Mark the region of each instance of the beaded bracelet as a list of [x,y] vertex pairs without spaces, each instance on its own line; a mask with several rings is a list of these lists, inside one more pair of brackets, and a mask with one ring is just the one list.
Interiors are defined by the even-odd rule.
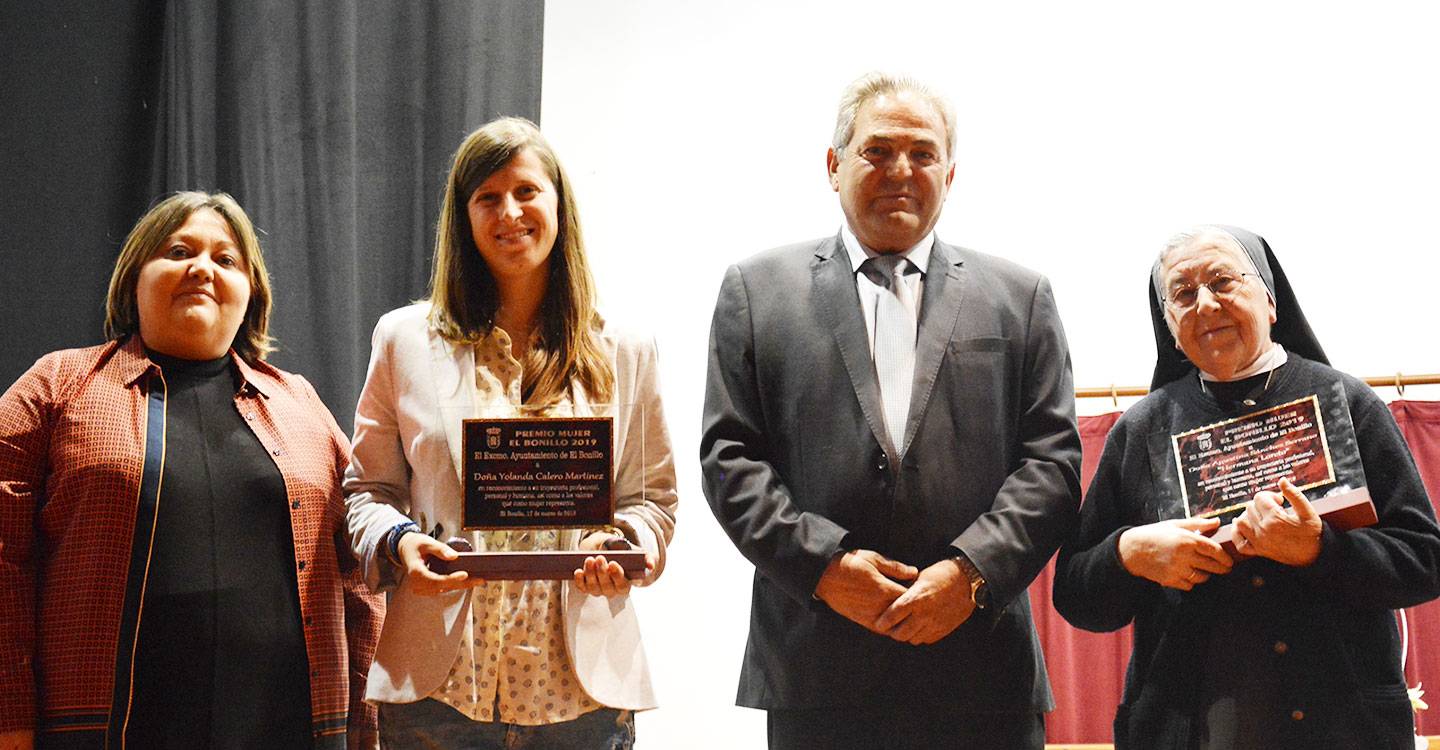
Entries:
[[398,567],[403,564],[399,557],[398,544],[405,533],[413,531],[417,532],[421,529],[414,521],[406,521],[396,525],[387,532],[383,545],[384,552],[388,560]]

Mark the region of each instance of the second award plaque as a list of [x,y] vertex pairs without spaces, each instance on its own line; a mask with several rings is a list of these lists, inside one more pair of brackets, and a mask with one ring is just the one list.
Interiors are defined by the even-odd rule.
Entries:
[[1212,536],[1232,553],[1235,528],[1229,522],[1239,515],[1259,490],[1278,490],[1279,479],[1286,478],[1307,495],[1320,517],[1340,531],[1376,523],[1375,510],[1369,496],[1343,391],[1336,386],[1292,401],[1170,435],[1172,482],[1156,482],[1160,487],[1171,486],[1178,490],[1179,502],[1186,517],[1219,517],[1224,523]]

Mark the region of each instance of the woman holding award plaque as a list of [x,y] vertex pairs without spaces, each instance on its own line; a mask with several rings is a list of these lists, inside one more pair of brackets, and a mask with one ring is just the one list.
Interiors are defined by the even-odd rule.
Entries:
[[229,195],[182,191],[159,201],[136,223],[120,251],[108,290],[105,344],[44,355],[0,400],[0,748],[333,748],[375,746],[375,709],[363,702],[363,670],[371,660],[382,614],[380,597],[363,590],[356,562],[347,549],[340,481],[349,458],[349,443],[308,381],[267,364],[271,288],[254,227]]
[[[655,706],[635,613],[628,596],[631,580],[603,551],[623,546],[644,549],[647,566],[640,584],[649,584],[662,572],[676,508],[675,475],[656,379],[654,343],[604,323],[595,310],[595,296],[569,179],[540,131],[527,120],[504,117],[468,135],[457,152],[442,201],[429,299],[383,316],[375,329],[368,375],[357,407],[353,462],[345,482],[353,544],[372,586],[389,592],[388,615],[370,674],[368,698],[380,703],[381,743],[389,747],[524,747],[623,748],[633,744],[633,711]],[[537,415],[557,417],[614,416],[614,525],[602,528],[466,530],[462,510],[462,420],[475,416]],[[456,546],[480,551],[593,550],[567,580],[477,580],[460,571],[441,575],[431,569],[457,557]]]
[[[1279,265],[1263,238],[1241,229],[1206,226],[1178,235],[1167,244],[1151,271],[1150,306],[1158,348],[1151,394],[1127,411],[1112,429],[1082,508],[1080,531],[1060,552],[1054,588],[1055,606],[1072,625],[1107,632],[1134,622],[1134,648],[1114,726],[1116,748],[1411,748],[1414,723],[1400,661],[1400,638],[1392,611],[1440,596],[1440,530],[1412,458],[1386,406],[1363,382],[1330,368]],[[1366,488],[1375,514],[1368,526],[1349,529],[1325,508]],[[1264,485],[1231,503],[1226,493],[1259,477]],[[1290,466],[1296,481],[1267,479],[1277,462]]]

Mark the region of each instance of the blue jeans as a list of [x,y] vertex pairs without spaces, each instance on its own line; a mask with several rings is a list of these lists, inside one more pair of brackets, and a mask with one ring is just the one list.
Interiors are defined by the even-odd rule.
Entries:
[[442,702],[432,699],[424,699],[415,703],[399,704],[383,703],[379,705],[379,729],[381,750],[632,750],[635,736],[634,718],[632,711],[603,708],[584,714],[573,720],[546,725],[528,726],[498,722],[474,721]]

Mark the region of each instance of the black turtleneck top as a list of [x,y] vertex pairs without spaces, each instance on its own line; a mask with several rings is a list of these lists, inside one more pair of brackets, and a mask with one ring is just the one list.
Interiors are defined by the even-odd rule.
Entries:
[[132,708],[126,731],[127,745],[137,748],[310,748],[311,720],[307,659],[300,615],[293,538],[283,477],[234,404],[239,379],[228,356],[212,361],[180,360],[150,352],[150,358],[160,366],[166,387],[165,452],[152,555],[148,565],[139,625]]

